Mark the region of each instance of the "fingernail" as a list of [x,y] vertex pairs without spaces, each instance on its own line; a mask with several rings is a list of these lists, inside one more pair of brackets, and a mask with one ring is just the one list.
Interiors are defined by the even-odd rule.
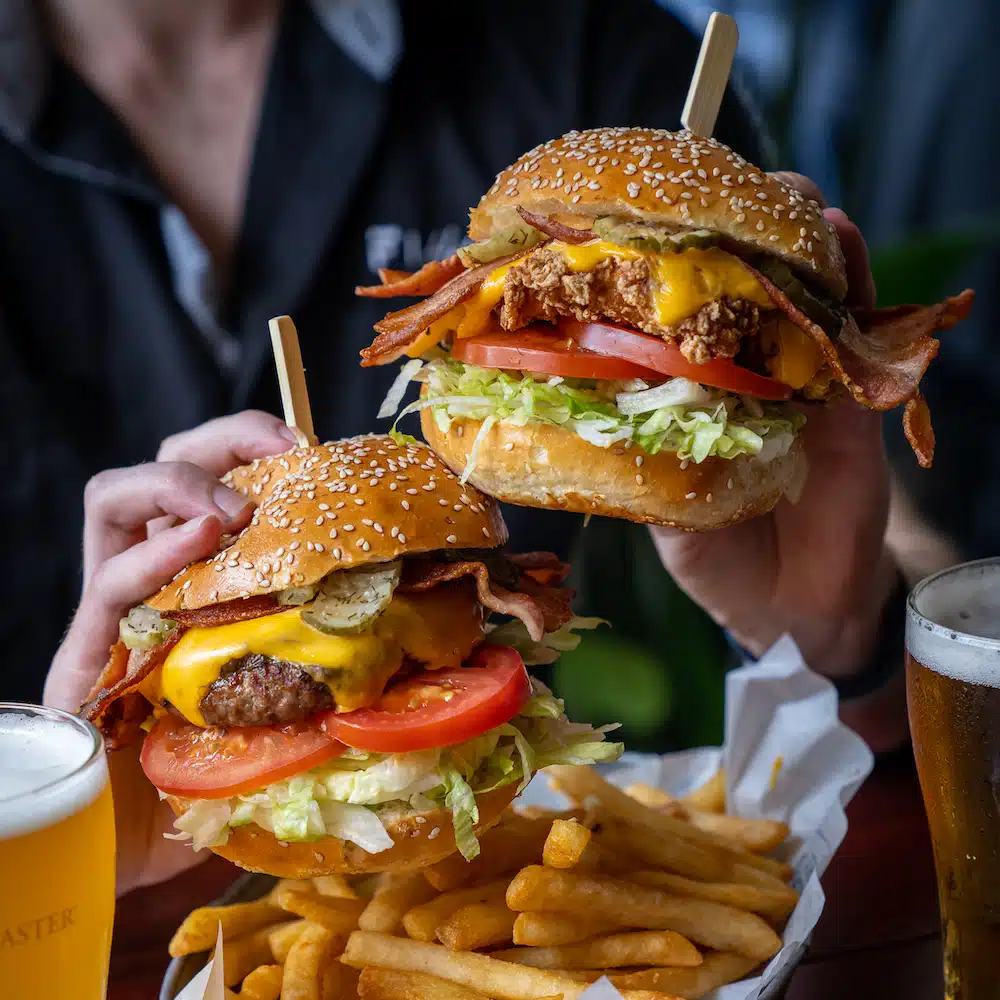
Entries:
[[298,445],[298,439],[294,431],[286,424],[282,424],[278,429],[278,434],[285,440],[294,445]]
[[218,521],[217,515],[211,514],[205,514],[185,522],[174,529],[185,533],[194,534],[200,531],[210,519]]
[[248,502],[245,496],[220,484],[212,489],[212,499],[215,505],[225,514],[227,519],[231,520],[243,511]]

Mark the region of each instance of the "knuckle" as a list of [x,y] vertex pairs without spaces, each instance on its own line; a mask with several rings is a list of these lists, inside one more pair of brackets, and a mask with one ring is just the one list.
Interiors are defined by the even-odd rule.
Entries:
[[117,469],[99,471],[89,479],[84,488],[84,506],[85,512],[90,512],[99,508],[121,475],[121,470]]

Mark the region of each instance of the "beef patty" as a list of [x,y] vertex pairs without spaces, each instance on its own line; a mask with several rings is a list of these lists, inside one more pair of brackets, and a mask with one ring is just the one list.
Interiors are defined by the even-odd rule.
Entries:
[[506,274],[500,320],[502,328],[513,331],[538,320],[554,322],[561,317],[571,317],[581,321],[611,320],[676,342],[687,361],[701,364],[716,358],[733,358],[739,350],[742,338],[757,333],[759,321],[759,307],[749,300],[724,298],[707,304],[694,315],[673,326],[662,326],[657,322],[650,289],[650,271],[646,261],[605,258],[591,271],[573,272],[560,252],[543,248],[515,263]]
[[252,653],[226,664],[220,677],[209,686],[201,702],[201,710],[207,724],[218,726],[250,726],[283,724],[306,719],[320,711],[334,708],[334,700],[329,688],[312,677],[300,666],[260,654]]

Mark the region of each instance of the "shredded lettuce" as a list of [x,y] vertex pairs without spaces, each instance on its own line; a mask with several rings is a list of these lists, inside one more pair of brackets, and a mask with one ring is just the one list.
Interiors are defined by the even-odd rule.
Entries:
[[[398,812],[423,811],[442,805],[452,813],[457,847],[467,859],[479,853],[474,829],[479,820],[475,796],[516,783],[520,792],[537,770],[551,764],[587,764],[616,761],[624,745],[604,739],[614,726],[596,728],[566,720],[563,703],[542,683],[532,680],[532,696],[515,718],[473,739],[444,748],[399,754],[381,754],[352,749],[314,770],[229,799],[191,800],[186,811],[176,820],[172,839],[191,840],[195,849],[226,844],[231,829],[254,823],[283,842],[312,841],[329,835],[353,843],[374,854],[394,846],[383,821]],[[575,619],[563,629],[545,638],[555,645],[532,644],[525,634],[524,649],[537,648],[537,655],[545,656],[578,640],[572,629],[597,627],[600,619]],[[491,633],[491,640],[504,630],[513,635],[505,624]]]
[[[780,403],[761,402],[682,379],[673,379],[654,389],[638,380],[627,384],[595,380],[548,378],[521,372],[481,368],[446,358],[438,358],[425,365],[417,378],[426,385],[423,397],[404,408],[398,417],[429,407],[440,430],[446,434],[455,419],[483,420],[481,435],[497,422],[522,426],[533,422],[565,427],[595,446],[606,448],[619,443],[637,446],[650,455],[665,451],[699,463],[710,457],[733,459],[748,454],[766,462],[785,454],[806,419]],[[474,469],[477,448],[474,444],[464,475],[468,476]]]
[[601,618],[574,616],[568,623],[553,632],[545,634],[539,643],[532,640],[523,622],[518,619],[512,619],[501,624],[487,626],[488,632],[486,640],[489,644],[512,647],[519,653],[527,666],[546,665],[554,663],[562,653],[576,649],[582,638],[575,633],[580,630],[592,630],[609,623]]

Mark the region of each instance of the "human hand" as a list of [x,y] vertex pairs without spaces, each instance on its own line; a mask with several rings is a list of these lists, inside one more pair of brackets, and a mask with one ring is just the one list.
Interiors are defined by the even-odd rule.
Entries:
[[[118,638],[119,619],[190,563],[215,552],[222,534],[241,530],[253,510],[245,497],[223,485],[217,477],[239,464],[287,450],[296,440],[282,421],[265,413],[250,411],[216,420],[165,440],[154,463],[100,473],[89,482],[84,496],[83,587],[80,605],[52,664],[46,681],[45,704],[75,712],[88,695],[107,661],[109,649]],[[164,880],[204,859],[188,846],[162,838],[172,828],[173,813],[141,772],[137,745],[108,755],[116,817],[119,891]]]
[[[748,650],[759,655],[786,631],[793,636],[811,667],[833,678],[846,677],[862,668],[874,648],[882,609],[896,582],[896,566],[884,542],[888,512],[889,478],[879,414],[848,401],[810,408],[803,437],[810,471],[800,499],[795,505],[785,498],[768,514],[718,531],[690,534],[662,528],[650,529],[663,563],[683,589]],[[866,246],[860,232],[841,210],[826,208],[823,215],[836,227],[847,262],[850,306],[874,307],[875,293]],[[819,191],[804,177],[784,173],[778,177],[823,204]]]

